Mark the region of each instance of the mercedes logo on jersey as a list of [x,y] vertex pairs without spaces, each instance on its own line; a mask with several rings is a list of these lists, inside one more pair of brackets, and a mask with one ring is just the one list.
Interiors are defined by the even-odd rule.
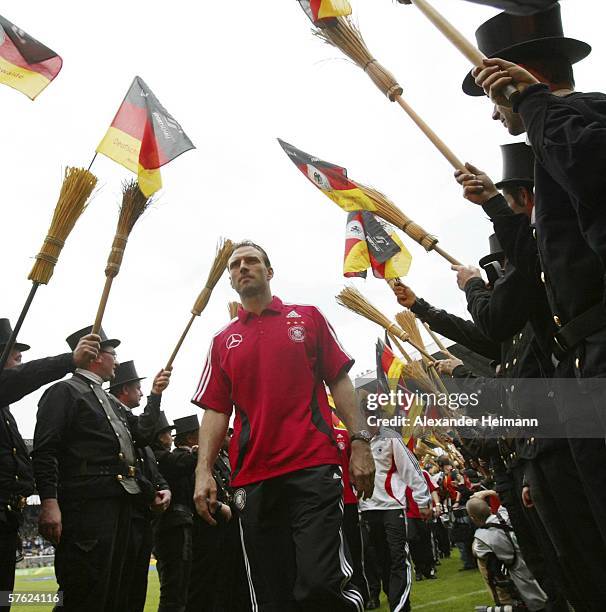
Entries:
[[243,339],[242,335],[238,334],[232,334],[227,338],[226,343],[226,349],[230,349],[234,348],[238,346],[242,343]]

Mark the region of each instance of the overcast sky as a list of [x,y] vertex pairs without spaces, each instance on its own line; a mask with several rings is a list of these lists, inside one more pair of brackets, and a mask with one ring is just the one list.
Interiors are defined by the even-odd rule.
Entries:
[[[63,56],[63,70],[35,102],[5,86],[0,86],[3,250],[1,315],[15,321],[32,284],[26,279],[48,227],[66,165],[87,166],[135,75],[140,75],[197,146],[162,169],[164,188],[156,204],[135,226],[102,323],[109,336],[122,338],[118,358],[135,361],[147,393],[154,373],[167,361],[206,277],[219,236],[254,239],[268,250],[275,270],[273,292],[287,301],[317,304],[331,320],[347,350],[356,358],[353,375],[375,367],[374,345],[380,328],[339,307],[333,298],[345,284],[342,269],[346,215],[307,181],[281,151],[277,136],[325,160],[347,167],[351,178],[381,189],[409,216],[440,238],[440,245],[463,262],[476,263],[486,252],[491,226],[480,210],[462,199],[450,167],[397,105],[386,100],[362,72],[312,35],[309,22],[295,0],[209,2],[107,1],[99,4],[3,0],[1,14]],[[383,0],[351,0],[355,17],[372,52],[398,79],[408,100],[459,156],[489,171],[496,181],[502,172],[498,145],[512,140],[491,118],[487,99],[466,97],[459,88],[469,65],[414,7]],[[65,352],[65,336],[93,321],[104,282],[104,268],[115,229],[122,182],[132,174],[100,155],[92,168],[101,186],[68,240],[49,285],[40,288],[19,339],[33,346],[23,357],[29,359]],[[236,299],[226,277],[220,280],[205,312],[192,329],[174,365],[173,380],[161,404],[171,419],[198,411],[190,402],[212,334],[228,322],[227,302]],[[595,2],[565,0],[562,4],[565,33],[593,44],[593,53],[575,69],[580,90],[602,90],[606,50],[603,27],[606,10]],[[420,296],[463,316],[466,304],[447,262],[404,237],[414,260],[407,280]],[[458,0],[434,0],[436,6],[471,39],[477,26],[498,11]],[[391,317],[399,310],[385,283],[372,277],[356,283],[367,297]],[[12,407],[24,437],[32,437],[39,391]]]

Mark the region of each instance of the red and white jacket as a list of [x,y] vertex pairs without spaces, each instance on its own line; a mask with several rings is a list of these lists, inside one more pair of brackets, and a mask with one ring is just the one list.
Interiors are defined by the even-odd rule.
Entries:
[[359,507],[361,511],[374,510],[389,510],[406,508],[406,487],[412,489],[412,497],[419,507],[427,507],[431,505],[431,496],[425,479],[416,457],[405,445],[400,434],[391,429],[382,427],[371,441],[371,448],[375,463],[375,485],[372,498],[365,500],[360,500]]

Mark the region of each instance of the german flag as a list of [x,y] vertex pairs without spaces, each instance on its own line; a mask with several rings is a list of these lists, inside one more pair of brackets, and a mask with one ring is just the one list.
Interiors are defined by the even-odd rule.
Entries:
[[310,181],[342,209],[348,212],[362,210],[377,211],[376,205],[354,182],[348,179],[346,169],[312,156],[279,139],[279,143],[291,160]]
[[322,20],[342,16],[346,16],[351,14],[352,10],[348,0],[299,0],[301,7],[313,23],[317,26]]
[[387,225],[374,216],[371,212],[363,210],[349,213],[347,220],[344,265],[344,277],[361,277],[366,278],[366,270],[371,267],[375,277],[383,279],[398,278],[407,274],[409,270],[412,257],[395,232],[390,230]]
[[[397,392],[398,388],[405,390],[403,375],[403,371],[404,363],[394,355],[392,351],[381,339],[377,339],[376,350],[376,364],[377,368],[376,373],[380,392],[384,393]],[[394,404],[391,407],[392,414],[399,407]],[[386,406],[384,410],[390,408]]]
[[57,75],[62,67],[62,59],[53,51],[32,37],[5,18],[0,15],[0,82],[20,91],[33,100],[40,94]]
[[149,197],[163,186],[159,168],[185,152],[195,147],[176,120],[167,112],[150,89],[140,77],[136,76],[113,120],[111,125],[96,151],[105,155],[138,175],[139,186],[145,196]]

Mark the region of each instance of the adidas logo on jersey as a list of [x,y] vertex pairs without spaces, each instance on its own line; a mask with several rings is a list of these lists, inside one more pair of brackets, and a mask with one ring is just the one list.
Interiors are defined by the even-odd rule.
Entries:
[[291,310],[286,316],[286,318],[301,318],[301,315],[296,312],[295,310]]

